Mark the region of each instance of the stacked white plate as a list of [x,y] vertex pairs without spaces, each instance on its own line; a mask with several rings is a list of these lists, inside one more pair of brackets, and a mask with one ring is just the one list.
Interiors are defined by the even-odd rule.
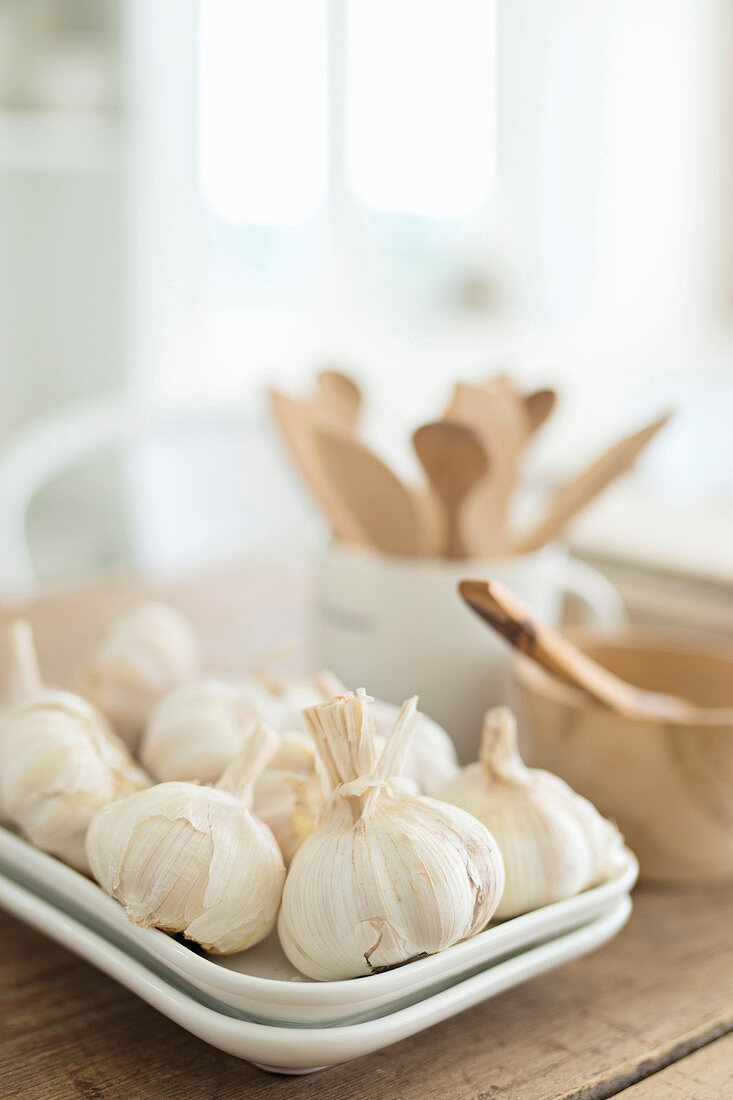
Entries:
[[374,1051],[420,1031],[514,985],[600,946],[621,930],[631,911],[630,893],[639,869],[631,852],[618,878],[577,896],[499,924],[443,952],[382,973],[345,981],[312,982],[294,970],[280,949],[275,936],[247,952],[229,956],[208,956],[155,929],[142,929],[128,921],[121,907],[85,877],[0,827],[0,905],[98,967],[185,1028],[220,1049],[277,1072],[304,1073]]

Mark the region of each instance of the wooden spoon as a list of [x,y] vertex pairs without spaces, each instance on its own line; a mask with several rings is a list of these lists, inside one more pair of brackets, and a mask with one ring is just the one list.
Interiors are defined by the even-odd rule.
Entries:
[[331,489],[344,509],[363,533],[363,542],[387,553],[417,555],[423,552],[424,540],[421,509],[414,495],[382,460],[355,437],[338,432],[325,425],[317,427],[315,434],[317,450]]
[[435,492],[442,504],[447,518],[447,534],[444,553],[446,557],[455,558],[467,556],[462,530],[461,513],[463,503],[473,489],[488,471],[489,465],[487,453],[477,433],[467,425],[445,420],[423,425],[413,433],[414,447]]
[[318,377],[318,395],[317,399],[324,408],[347,430],[353,431],[356,427],[359,419],[362,403],[362,395],[359,386],[347,375],[337,370],[330,369],[321,371]]
[[688,720],[695,710],[690,704],[679,698],[638,688],[619,678],[599,664],[553,629],[540,623],[512,592],[496,582],[465,579],[459,583],[460,594],[469,606],[516,649],[529,657],[561,680],[583,690],[595,700],[612,710],[628,717],[640,717],[661,720]]
[[631,468],[644,449],[669,420],[672,413],[667,413],[640,430],[620,440],[556,493],[548,513],[532,530],[517,541],[514,547],[515,553],[525,553],[539,549],[558,535],[572,518],[614,480]]
[[316,448],[315,432],[319,424],[327,421],[324,416],[308,404],[300,402],[276,390],[271,390],[269,394],[272,412],[291,455],[294,461],[329,521],[335,536],[345,541],[361,543],[365,541],[365,534],[349,508],[345,506],[340,495],[334,488],[324,469]]

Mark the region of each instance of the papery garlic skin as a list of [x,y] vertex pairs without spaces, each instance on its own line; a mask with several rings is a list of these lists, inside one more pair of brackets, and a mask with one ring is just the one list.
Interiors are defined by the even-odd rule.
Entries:
[[74,683],[76,689],[106,715],[118,734],[135,750],[154,704],[166,693],[193,678],[198,670],[200,659],[198,642],[192,626],[181,614],[166,605],[150,602],[141,605],[121,617],[109,627],[90,657],[77,672]]
[[275,735],[260,725],[254,728],[241,754],[227,767],[216,788],[174,781],[162,783],[107,807],[94,818],[87,835],[87,854],[94,876],[105,891],[121,902],[131,920],[143,926],[178,932],[213,953],[226,954],[246,949],[266,937],[275,925],[285,874],[282,856],[270,829],[250,812],[251,786],[264,761],[262,756],[271,754],[277,743]]
[[[278,928],[282,947],[297,970],[318,981],[361,976],[439,951],[482,930],[490,920],[503,884],[500,855],[482,827],[456,810],[420,796],[410,796],[388,788],[371,788],[354,796],[348,786],[331,798],[317,821],[317,826],[295,855],[286,882]],[[359,805],[358,818],[354,821],[354,802]]]
[[38,700],[13,708],[0,719],[0,796],[5,814],[38,847],[61,858],[78,869],[87,872],[89,867],[85,852],[85,839],[91,819],[105,805],[150,785],[150,779],[133,761],[126,747],[108,728],[99,714],[84,700],[70,693],[46,691]]
[[249,693],[233,684],[218,680],[203,680],[186,684],[163,697],[153,708],[139,747],[140,759],[151,774],[161,781],[177,780],[213,783],[243,747],[253,724],[263,716],[253,704]]
[[374,727],[366,696],[360,693],[305,711],[332,790],[315,823],[313,831],[294,855],[284,889],[278,927],[281,944],[291,963],[311,979],[326,980],[356,977],[443,949],[478,932],[489,922],[504,886],[503,863],[496,842],[485,827],[465,813],[431,799],[400,792],[386,779],[399,774],[415,716],[415,699],[406,704],[377,764],[373,741]]
[[500,846],[506,869],[506,886],[495,916],[500,919],[509,918],[574,895],[613,876],[623,864],[623,839],[617,829],[558,777],[526,766],[518,754],[515,717],[507,707],[497,707],[486,714],[479,762],[466,766],[439,793],[439,798],[470,813],[488,827]]
[[[451,779],[457,774],[459,766],[454,743],[445,729],[428,716],[421,713],[418,717],[412,741],[405,762],[403,776],[414,781],[420,793],[433,796]],[[399,708],[376,698],[371,707],[378,735],[387,738],[399,712]]]
[[571,806],[573,814],[581,824],[586,838],[591,848],[593,869],[592,877],[585,888],[601,884],[618,876],[628,865],[628,858],[622,834],[614,823],[601,815],[590,801],[576,792],[560,777],[540,769],[532,769],[537,783],[550,789],[554,798],[567,801]]

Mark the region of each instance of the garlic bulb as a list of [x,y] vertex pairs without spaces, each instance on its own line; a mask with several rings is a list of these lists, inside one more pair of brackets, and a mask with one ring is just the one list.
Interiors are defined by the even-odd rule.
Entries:
[[277,751],[255,783],[253,808],[256,815],[270,827],[288,864],[303,841],[311,833],[315,819],[325,797],[323,780],[320,773],[313,740],[306,734],[293,732],[284,735]]
[[202,680],[183,685],[165,696],[154,706],[139,748],[140,758],[151,774],[161,781],[175,780],[213,783],[244,745],[253,724],[263,716],[253,701],[251,693],[233,684],[217,680]]
[[150,602],[140,605],[113,623],[75,677],[75,688],[107,716],[115,729],[134,751],[137,745],[154,703],[170,690],[193,678],[199,665],[198,643],[192,627],[178,612],[164,605]]
[[237,684],[213,679],[189,682],[162,697],[153,708],[139,747],[140,758],[156,779],[213,782],[241,748],[253,722],[260,720],[281,733],[294,731],[304,725],[301,706],[329,699],[327,681],[319,674],[313,677],[275,682],[257,672],[243,683]]
[[[405,763],[403,774],[414,782],[421,793],[432,796],[456,774],[459,768],[455,747],[447,731],[430,717],[421,713],[418,716],[413,737]],[[387,738],[400,709],[382,700],[375,700],[371,706],[377,732],[380,736]]]
[[0,801],[4,816],[20,828],[34,845],[63,859],[82,871],[89,871],[84,848],[87,829],[95,813],[105,805],[149,785],[150,780],[133,761],[125,745],[111,732],[101,715],[84,699],[65,691],[42,689],[29,623],[17,621],[12,628],[12,706],[0,717]]
[[471,813],[493,833],[503,854],[506,871],[506,886],[495,916],[506,919],[573,895],[613,876],[623,863],[623,840],[616,827],[558,777],[526,766],[518,754],[515,717],[507,707],[498,707],[486,713],[479,761],[466,767],[438,793],[440,798]]
[[294,855],[286,881],[278,925],[281,944],[291,963],[309,977],[320,980],[357,977],[441,950],[478,932],[487,924],[501,896],[505,874],[498,846],[486,828],[464,812],[428,798],[402,793],[387,780],[400,772],[416,719],[416,698],[404,704],[378,763],[374,747],[374,721],[362,690],[350,695],[307,709],[306,714],[331,791],[319,814],[313,831]]
[[261,941],[274,927],[285,875],[282,857],[271,831],[250,810],[253,781],[277,745],[276,734],[261,724],[255,725],[241,753],[226,768],[215,788],[174,781],[159,784],[105,808],[94,819],[87,836],[87,854],[94,876],[105,891],[121,902],[132,922],[182,934],[213,953],[226,954],[243,950]]

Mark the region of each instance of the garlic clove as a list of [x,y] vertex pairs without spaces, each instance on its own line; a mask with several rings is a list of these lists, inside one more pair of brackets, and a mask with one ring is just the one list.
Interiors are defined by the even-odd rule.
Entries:
[[622,866],[624,841],[613,825],[602,817],[595,808],[556,776],[526,766],[518,753],[515,718],[507,707],[497,707],[487,713],[484,723],[479,762],[463,768],[439,793],[440,798],[467,811],[487,826],[497,840],[506,864],[506,886],[495,916],[502,920],[576,894],[610,877]]
[[241,752],[230,762],[214,788],[176,781],[164,782],[116,803],[96,815],[87,834],[87,855],[94,875],[103,889],[122,903],[132,921],[141,925],[181,933],[214,953],[232,953],[250,947],[268,935],[274,926],[285,874],[283,860],[271,830],[250,811],[256,778],[278,745],[276,735],[260,723],[253,726]]
[[108,629],[89,658],[77,672],[74,683],[79,692],[105,714],[115,729],[131,748],[136,748],[153,706],[163,695],[194,677],[200,662],[199,646],[193,629],[186,619],[175,610],[162,604],[152,602],[140,605],[114,622]]
[[133,761],[125,745],[110,731],[103,718],[87,701],[68,692],[43,689],[29,625],[22,621],[11,627],[11,656],[10,663],[11,697],[16,703],[0,717],[0,802],[4,816],[17,826],[36,846],[61,858],[83,871],[89,871],[85,853],[86,832],[93,815],[106,804],[149,785],[149,777]]
[[288,958],[302,973],[317,980],[356,977],[438,951],[477,932],[487,924],[503,890],[503,865],[497,845],[486,828],[461,810],[398,790],[392,781],[406,756],[417,715],[413,699],[404,705],[386,746],[378,759],[374,744],[374,722],[367,697],[360,691],[308,709],[305,713],[323,765],[330,793],[317,818],[313,831],[294,855],[284,889],[278,927],[281,943]]

